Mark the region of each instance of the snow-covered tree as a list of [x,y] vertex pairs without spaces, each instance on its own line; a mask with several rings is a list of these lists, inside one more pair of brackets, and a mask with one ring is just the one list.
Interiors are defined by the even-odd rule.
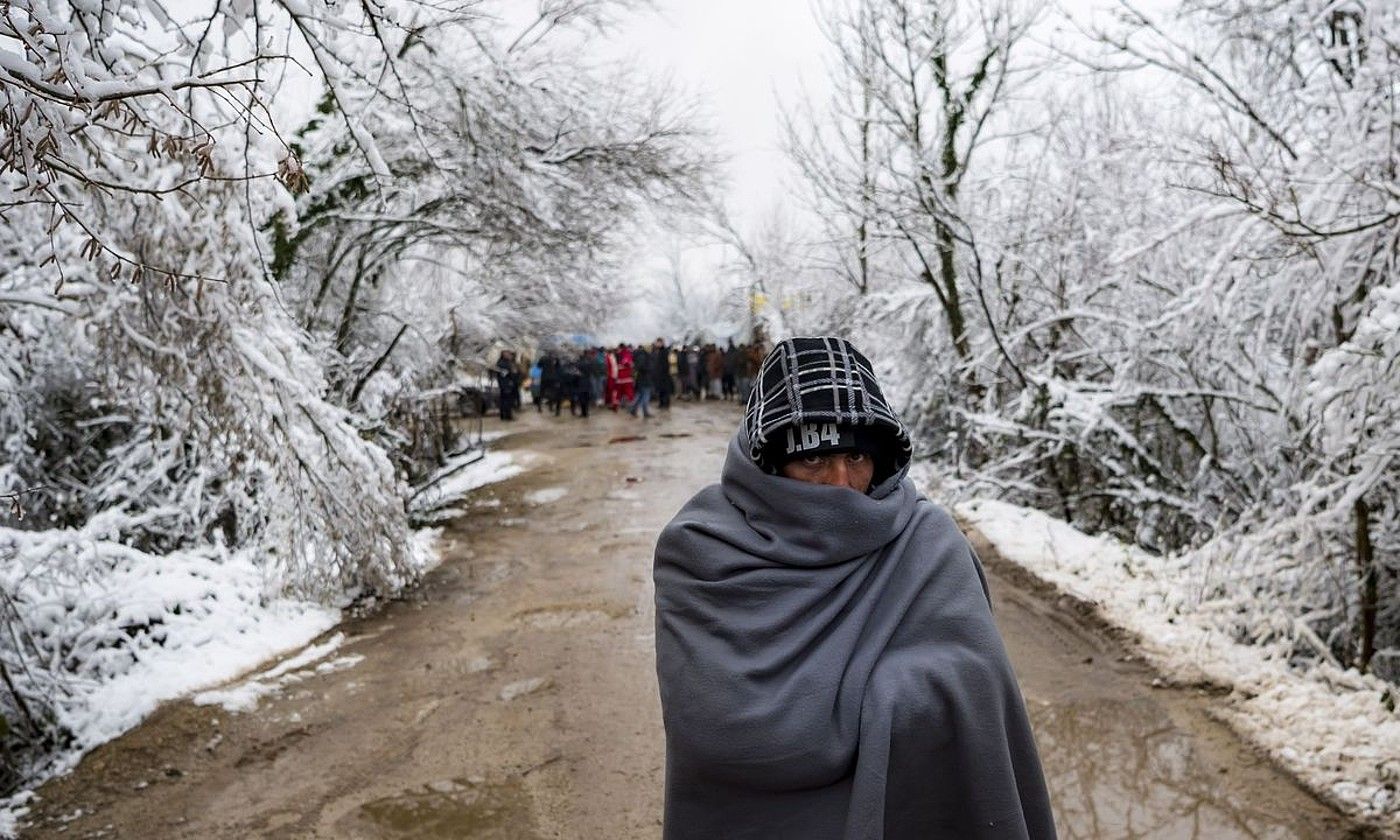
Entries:
[[[621,71],[569,58],[563,46],[612,21],[633,4],[608,0],[542,0],[535,16],[510,31],[502,3],[328,2],[316,1],[97,4],[72,0],[13,0],[0,6],[0,487],[0,747],[9,755],[0,790],[49,767],[55,748],[93,746],[77,734],[95,689],[176,638],[171,626],[288,594],[327,601],[396,589],[416,579],[428,561],[411,534],[406,503],[418,466],[405,460],[393,416],[360,400],[372,373],[394,378],[404,401],[452,380],[452,366],[490,341],[588,316],[609,293],[615,249],[635,214],[654,204],[678,206],[702,193],[708,158],[685,145],[692,128],[667,91]],[[166,593],[115,605],[110,594],[135,578]],[[254,584],[227,590],[214,582],[239,571]]]
[[[988,118],[974,164],[960,173],[950,223],[966,345],[951,341],[947,286],[909,284],[897,237],[931,189],[881,174],[872,201],[862,165],[871,151],[898,161],[888,126],[870,118],[856,84],[834,110],[845,131],[799,133],[793,149],[822,210],[852,231],[871,205],[884,251],[867,249],[870,290],[851,323],[892,349],[924,450],[976,485],[1048,510],[1090,531],[1108,530],[1161,553],[1192,551],[1201,608],[1242,639],[1267,644],[1300,661],[1329,659],[1396,678],[1397,603],[1394,419],[1400,380],[1390,332],[1396,271],[1395,9],[1294,0],[1262,5],[1223,0],[1188,3],[1158,18],[1122,2],[1116,18],[1084,25],[1085,38],[1055,45],[1063,57],[1015,80],[1021,95],[1007,97]],[[856,5],[842,20],[837,63],[847,78],[860,78],[878,39],[870,22],[882,3]],[[829,271],[829,289],[849,288],[852,259]],[[958,388],[958,378],[930,374],[953,361],[976,387]],[[1040,29],[1033,41],[1054,41],[1052,29]]]
[[[823,115],[790,126],[788,145],[806,174],[824,219],[845,230],[831,231],[841,277],[863,295],[872,288],[871,258],[890,248],[908,273],[929,288],[940,312],[947,341],[959,362],[967,362],[972,352],[974,285],[982,281],[969,252],[977,235],[976,217],[965,204],[964,190],[986,158],[993,125],[1026,69],[1017,60],[1017,47],[1036,17],[1032,7],[1012,2],[974,4],[935,0],[863,0],[852,4],[830,3],[824,22],[836,53],[833,69],[836,96]],[[975,379],[975,371],[964,370],[962,376]]]
[[1120,53],[1165,71],[1204,93],[1204,111],[1214,117],[1197,142],[1198,173],[1187,186],[1239,214],[1238,240],[1225,260],[1227,282],[1206,290],[1218,351],[1239,364],[1224,374],[1233,390],[1259,394],[1269,408],[1244,423],[1265,429],[1259,451],[1236,453],[1254,476],[1241,566],[1221,584],[1222,600],[1263,594],[1302,614],[1300,640],[1323,638],[1327,654],[1366,671],[1381,648],[1387,649],[1386,675],[1400,676],[1392,657],[1400,635],[1395,604],[1400,528],[1394,493],[1400,470],[1392,434],[1400,383],[1393,326],[1400,236],[1400,149],[1394,141],[1396,94],[1400,81],[1400,11],[1392,6],[1295,0],[1262,6],[1221,0],[1192,5],[1178,24],[1163,23],[1125,3],[1122,26],[1101,36]]

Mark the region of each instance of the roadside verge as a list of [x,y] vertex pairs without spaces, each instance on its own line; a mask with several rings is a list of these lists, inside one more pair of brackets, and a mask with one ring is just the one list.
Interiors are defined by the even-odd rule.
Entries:
[[1058,602],[1132,645],[1171,684],[1204,689],[1217,695],[1214,714],[1315,794],[1367,824],[1389,833],[1400,833],[1400,800],[1395,789],[1400,777],[1400,720],[1394,712],[1395,688],[1377,678],[1320,664],[1304,671],[1269,655],[1269,649],[1240,643],[1192,612],[1191,569],[1178,559],[1157,557],[1108,538],[1088,536],[1040,512],[990,500],[974,500],[954,506],[955,513],[965,527],[982,535],[997,551],[984,554],[984,561],[1015,582]]

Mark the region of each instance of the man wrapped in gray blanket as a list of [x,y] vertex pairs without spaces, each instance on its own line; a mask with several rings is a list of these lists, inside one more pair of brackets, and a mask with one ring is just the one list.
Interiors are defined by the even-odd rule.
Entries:
[[785,339],[767,356],[748,401],[745,417],[730,446],[720,480],[689,501],[660,535],[654,560],[657,663],[667,742],[665,840],[929,840],[933,838],[1054,838],[1054,827],[1043,776],[1022,699],[990,611],[985,577],[973,552],[946,512],[921,497],[906,476],[911,454],[909,435],[880,392],[868,360],[843,338]]

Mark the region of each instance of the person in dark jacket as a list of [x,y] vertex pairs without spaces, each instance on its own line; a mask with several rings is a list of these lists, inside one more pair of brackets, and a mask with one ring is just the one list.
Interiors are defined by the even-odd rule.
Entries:
[[724,363],[724,355],[722,350],[713,344],[707,344],[706,349],[705,364],[708,380],[708,399],[723,399],[722,387]]
[[541,387],[546,409],[550,410],[557,416],[559,412],[561,398],[561,385],[559,359],[553,352],[548,352],[541,362]]
[[843,338],[823,337],[781,341],[763,362],[718,482],[695,495],[662,531],[655,551],[656,660],[666,740],[664,840],[1049,840],[1056,835],[1049,800],[1024,704],[990,609],[986,578],[974,553],[947,512],[922,497],[907,476],[911,454],[910,438],[880,390],[867,359]]
[[579,352],[571,359],[570,366],[571,373],[570,386],[571,414],[577,416],[588,417],[593,400],[591,378],[588,372],[592,360],[595,356],[591,350],[584,350]]
[[686,391],[691,394],[691,398],[699,401],[702,397],[703,382],[704,378],[701,352],[698,346],[690,346],[685,353],[688,372],[685,387]]
[[674,391],[674,381],[671,375],[671,352],[662,338],[658,338],[653,342],[651,355],[653,372],[652,379],[653,389],[659,409],[669,409],[672,395]]
[[519,374],[515,365],[513,351],[505,350],[500,354],[494,370],[498,387],[498,403],[500,420],[509,421],[514,419],[513,411],[519,400]]
[[[560,405],[566,397],[570,402],[570,414],[577,416],[579,409],[578,393],[583,381],[583,373],[576,354],[566,349],[561,358],[559,368],[560,390]],[[556,416],[560,413],[556,404]]]
[[642,345],[638,345],[633,355],[634,374],[636,391],[635,396],[629,408],[629,413],[634,416],[638,415],[639,409],[643,418],[650,418],[649,405],[654,385],[654,367],[652,361],[652,354]]
[[728,342],[724,355],[722,369],[722,391],[724,399],[728,400],[737,398],[737,373],[740,361],[740,354],[731,337]]
[[750,344],[741,345],[740,371],[738,383],[739,391],[739,399],[746,402],[764,356],[759,346]]
[[595,347],[590,350],[587,355],[586,371],[589,377],[590,385],[590,397],[595,405],[601,404],[604,396],[606,357],[604,349],[600,347]]

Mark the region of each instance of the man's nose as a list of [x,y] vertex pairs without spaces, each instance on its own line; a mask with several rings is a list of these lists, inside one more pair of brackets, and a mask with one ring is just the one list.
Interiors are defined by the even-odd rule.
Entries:
[[837,457],[828,462],[828,468],[825,475],[826,481],[823,483],[834,486],[846,486],[848,482],[848,469],[845,457]]

